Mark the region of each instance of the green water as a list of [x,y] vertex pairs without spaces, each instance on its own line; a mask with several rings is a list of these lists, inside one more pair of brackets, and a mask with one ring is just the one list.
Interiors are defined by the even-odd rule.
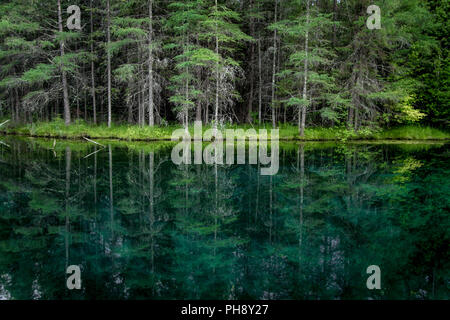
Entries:
[[[280,149],[280,170],[276,176],[260,176],[257,165],[202,165],[176,166],[170,161],[171,144],[110,143],[104,150],[90,143],[58,141],[53,151],[53,141],[3,138],[0,147],[0,299],[335,299],[449,299],[449,257],[450,147],[444,144],[357,144],[327,143],[283,144]],[[70,265],[81,265],[82,290],[67,290],[65,269]],[[366,268],[377,264],[381,269],[381,290],[368,290]]]

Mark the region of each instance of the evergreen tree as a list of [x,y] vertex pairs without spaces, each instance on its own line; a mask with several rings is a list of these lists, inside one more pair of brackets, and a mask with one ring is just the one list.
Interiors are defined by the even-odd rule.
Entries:
[[326,31],[330,29],[332,24],[329,14],[322,14],[317,7],[313,5],[311,0],[300,1],[296,0],[289,4],[292,14],[290,18],[272,25],[271,28],[279,31],[284,36],[285,50],[289,51],[289,55],[284,68],[279,75],[282,80],[281,85],[281,90],[286,96],[286,102],[288,106],[298,108],[298,127],[300,136],[304,136],[304,132],[306,123],[306,114],[316,100],[326,100],[330,98],[334,84],[334,80],[326,67],[332,63],[332,53],[330,49],[330,43],[326,36]]

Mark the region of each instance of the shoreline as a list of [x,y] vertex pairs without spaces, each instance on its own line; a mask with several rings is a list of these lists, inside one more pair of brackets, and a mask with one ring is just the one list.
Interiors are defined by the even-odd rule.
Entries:
[[[16,136],[36,138],[67,140],[82,140],[86,138],[94,140],[105,140],[147,142],[174,142],[179,141],[181,137],[178,131],[183,128],[179,125],[157,126],[152,127],[121,124],[114,124],[109,128],[104,125],[94,125],[84,122],[80,122],[67,126],[60,120],[27,124],[7,123],[0,128],[0,136]],[[428,127],[412,125],[381,129],[375,129],[367,127],[363,127],[356,131],[340,127],[325,128],[321,127],[312,127],[305,129],[305,137],[300,137],[296,125],[283,125],[278,128],[278,141],[291,142],[332,142],[365,141],[435,141],[443,142],[450,141],[450,131]],[[229,124],[218,128],[221,133],[221,140],[226,141],[227,137],[225,130],[235,130],[234,138],[238,141],[259,141],[261,137],[266,141],[272,141],[271,133],[272,128],[268,125],[255,126],[246,124],[238,125]],[[198,128],[193,125],[189,127],[190,141],[202,141],[206,132],[213,127],[208,125]],[[172,137],[180,138],[172,141]],[[260,130],[266,130],[265,134]]]
[[[75,141],[84,142],[86,138],[90,139],[126,142],[179,142],[178,140],[174,141],[169,138],[124,138],[112,136],[109,137],[84,135],[80,136],[49,135],[36,135],[13,132],[8,132],[0,131],[0,136],[5,137],[17,137],[43,139],[52,139],[68,141]],[[426,139],[402,138],[377,138],[373,137],[367,138],[368,137],[351,138],[343,140],[337,137],[335,138],[323,139],[279,138],[278,140],[282,142],[345,142],[343,143],[352,142],[438,142],[443,143],[450,142],[450,138],[430,138]],[[248,139],[236,138],[236,141],[251,141],[258,142],[259,139]],[[190,139],[191,142],[199,141],[210,142],[196,139]],[[270,138],[263,141],[272,141]],[[222,139],[224,143],[227,139]]]

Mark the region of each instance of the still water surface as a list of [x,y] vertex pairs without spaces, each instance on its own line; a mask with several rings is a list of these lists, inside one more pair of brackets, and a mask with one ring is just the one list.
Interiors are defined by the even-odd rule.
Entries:
[[[174,165],[170,159],[172,144],[163,143],[108,143],[105,149],[89,143],[59,141],[53,150],[53,141],[12,138],[3,138],[0,147],[0,299],[445,299],[449,299],[450,179],[450,147],[444,144],[362,144],[323,143],[285,144],[280,147],[280,170],[276,176],[260,176],[258,165]],[[66,286],[66,268],[71,265],[81,265],[82,289],[69,291]],[[368,290],[366,268],[377,264],[381,269],[381,290]]]

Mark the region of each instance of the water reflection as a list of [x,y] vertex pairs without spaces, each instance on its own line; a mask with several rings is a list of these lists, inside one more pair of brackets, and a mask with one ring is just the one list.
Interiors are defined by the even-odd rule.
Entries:
[[[259,165],[174,165],[170,160],[171,144],[141,144],[121,143],[109,144],[104,148],[87,143],[59,142],[53,147],[53,141],[10,139],[0,148],[0,299],[368,299],[448,299],[449,241],[449,149],[447,145],[325,144],[287,144],[280,147],[280,170],[276,176],[261,176]],[[66,267],[80,264],[82,272],[82,289],[70,291],[66,288]],[[382,274],[382,290],[368,290],[366,268],[370,265],[380,265]]]

